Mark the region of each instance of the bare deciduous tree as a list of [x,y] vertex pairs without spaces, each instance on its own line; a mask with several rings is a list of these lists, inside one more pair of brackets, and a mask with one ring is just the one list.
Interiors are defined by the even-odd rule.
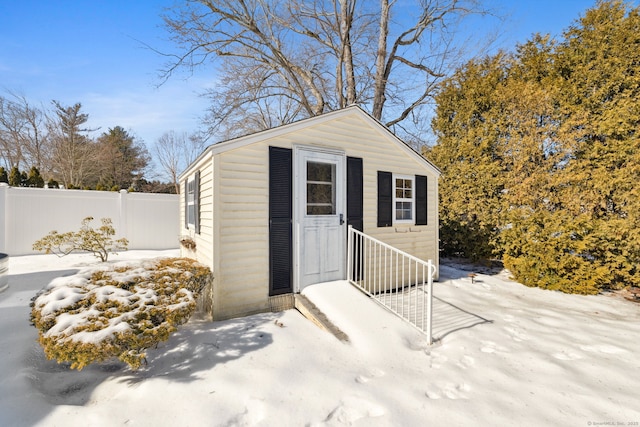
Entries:
[[47,170],[49,166],[47,162],[47,137],[44,113],[39,109],[31,105],[24,96],[9,92],[10,98],[0,97],[0,156],[7,168],[18,167],[35,167],[41,170]]
[[166,132],[156,140],[155,149],[156,157],[167,177],[174,186],[176,194],[180,192],[179,186],[178,177],[184,168],[196,159],[199,154],[203,151],[205,144],[205,140],[194,134],[189,136],[185,133],[176,133],[174,130]]
[[19,168],[21,163],[24,159],[22,151],[21,134],[24,123],[22,115],[17,105],[9,100],[0,97],[0,146],[1,150],[0,154],[3,159],[5,167],[8,169],[15,167]]
[[15,170],[12,183],[19,185],[40,186],[41,179],[60,181],[66,188],[125,188],[136,187],[136,183],[141,181],[151,159],[145,145],[120,126],[116,126],[101,134],[95,141],[88,135],[96,129],[87,129],[88,114],[81,112],[81,103],[67,107],[56,101],[52,101],[52,110],[39,109],[29,102],[25,96],[7,90],[7,96],[0,96],[0,167],[5,173],[1,177],[8,183],[8,172]]
[[167,28],[180,49],[179,54],[171,55],[164,77],[168,78],[179,67],[194,68],[213,64],[219,76],[219,84],[209,94],[213,100],[208,123],[213,130],[225,125],[228,136],[245,132],[234,125],[239,122],[238,117],[251,117],[257,130],[274,124],[273,120],[289,122],[356,103],[370,110],[373,116],[387,125],[401,128],[408,118],[413,118],[429,103],[437,84],[460,59],[461,43],[456,43],[456,32],[462,19],[472,13],[483,13],[477,0],[423,0],[409,3],[383,0],[376,3],[353,0],[240,0],[232,2],[221,0],[199,0],[187,2],[164,17]]

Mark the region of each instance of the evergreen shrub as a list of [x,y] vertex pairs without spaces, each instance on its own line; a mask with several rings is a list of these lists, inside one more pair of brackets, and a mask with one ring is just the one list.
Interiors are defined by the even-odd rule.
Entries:
[[432,126],[438,140],[436,145],[425,149],[425,153],[442,171],[438,192],[441,248],[443,254],[477,259],[488,254],[500,258],[516,280],[526,285],[579,294],[593,294],[620,289],[640,283],[640,125],[640,80],[638,71],[640,62],[640,7],[618,0],[603,0],[587,11],[557,39],[537,34],[510,53],[502,52],[470,61],[441,83],[435,100],[437,104]]
[[160,258],[139,262],[122,262],[83,269],[73,276],[56,278],[35,296],[32,303],[31,320],[39,333],[39,340],[47,357],[62,363],[71,363],[70,368],[80,370],[89,364],[117,358],[135,370],[146,362],[146,350],[169,338],[178,326],[187,322],[195,310],[197,297],[212,278],[210,269],[191,259],[181,258]]

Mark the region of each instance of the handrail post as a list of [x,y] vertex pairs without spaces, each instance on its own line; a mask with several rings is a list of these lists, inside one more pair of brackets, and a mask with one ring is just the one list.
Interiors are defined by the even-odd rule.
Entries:
[[354,255],[353,246],[353,231],[352,233],[353,225],[348,225],[347,248],[347,280],[351,281],[354,277],[353,270],[354,261],[353,259]]
[[428,277],[428,283],[427,281],[428,288],[427,311],[427,328],[426,333],[427,335],[428,345],[433,345],[432,332],[432,318],[433,282],[433,276],[435,272],[435,265],[434,267],[430,258],[427,263]]

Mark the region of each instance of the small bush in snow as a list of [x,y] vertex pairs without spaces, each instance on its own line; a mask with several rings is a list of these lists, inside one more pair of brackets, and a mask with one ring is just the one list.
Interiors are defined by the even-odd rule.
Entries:
[[92,228],[89,224],[93,219],[93,217],[87,217],[82,220],[80,231],[76,232],[59,233],[55,230],[33,244],[33,249],[47,253],[54,253],[60,256],[64,256],[76,250],[91,252],[103,262],[107,261],[109,253],[115,253],[119,250],[127,250],[128,240],[123,238],[114,241],[112,237],[116,234],[110,218],[101,218],[102,225],[97,230]]
[[116,357],[134,369],[139,368],[145,360],[145,350],[168,338],[171,333],[188,320],[195,310],[197,296],[211,279],[210,269],[193,260],[184,258],[167,258],[134,263],[122,262],[107,266],[87,268],[72,276],[56,278],[35,296],[32,304],[31,321],[39,332],[39,341],[49,359],[71,363],[71,368],[80,370],[88,364]]

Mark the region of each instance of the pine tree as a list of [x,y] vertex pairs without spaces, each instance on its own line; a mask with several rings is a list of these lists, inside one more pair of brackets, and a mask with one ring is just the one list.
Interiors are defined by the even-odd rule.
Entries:
[[59,187],[59,183],[55,180],[52,178],[50,178],[47,182],[47,187],[53,189],[58,189]]
[[26,185],[30,187],[36,187],[40,188],[44,187],[44,180],[40,174],[39,170],[38,170],[34,165],[30,170],[28,175],[26,179]]
[[93,142],[87,135],[93,129],[85,128],[89,115],[81,112],[82,106],[79,102],[72,106],[66,107],[56,101],[52,101],[55,108],[55,120],[51,122],[52,154],[52,162],[54,175],[61,178],[65,188],[81,188],[95,173],[95,147]]
[[15,166],[11,168],[8,178],[8,182],[10,186],[15,187],[19,187],[23,185],[23,182],[21,174],[17,166]]
[[117,191],[121,188],[129,188],[133,186],[136,180],[142,177],[144,171],[150,160],[149,155],[143,143],[138,141],[120,126],[116,126],[103,133],[96,141],[96,145],[99,163],[99,182],[105,187]]

